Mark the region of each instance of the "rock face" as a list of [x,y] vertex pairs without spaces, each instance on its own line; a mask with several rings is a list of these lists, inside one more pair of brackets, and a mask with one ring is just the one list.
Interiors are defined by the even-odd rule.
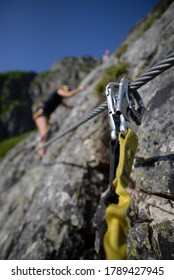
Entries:
[[[42,162],[38,162],[37,155],[30,148],[36,137],[35,132],[20,143],[1,161],[0,172],[0,203],[1,207],[0,216],[0,259],[96,259],[97,255],[94,249],[95,233],[92,220],[101,194],[106,188],[108,184],[109,164],[109,150],[110,128],[106,111],[49,146]],[[127,243],[128,251],[128,259],[174,259],[174,168],[173,164],[174,152],[174,126],[172,117],[174,109],[174,96],[173,83],[174,69],[173,67],[140,88],[139,92],[143,99],[146,106],[146,110],[143,122],[138,131],[139,146],[128,190],[132,198],[132,205],[128,214],[131,226],[129,232]],[[142,33],[143,27],[147,22],[140,23],[141,30],[137,28],[128,35],[121,47],[125,45],[124,51],[116,50],[107,63],[99,65],[80,82],[86,86],[85,91],[71,98],[68,102],[74,106],[72,110],[67,110],[60,106],[55,113],[54,118],[60,125],[60,133],[70,126],[78,121],[101,102],[99,97],[93,94],[96,85],[108,68],[124,61],[128,64],[128,77],[133,80],[146,70],[173,51],[174,39],[174,27],[173,23],[174,3],[172,3],[148,29]],[[154,10],[147,19],[152,18],[158,11]]]

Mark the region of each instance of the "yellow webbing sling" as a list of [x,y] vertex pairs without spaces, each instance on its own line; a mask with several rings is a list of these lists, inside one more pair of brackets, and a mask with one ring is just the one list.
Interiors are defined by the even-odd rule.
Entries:
[[125,188],[129,184],[130,175],[134,158],[137,149],[138,143],[138,139],[136,134],[129,128],[125,136],[119,132],[119,137],[120,151],[119,160],[116,172],[116,176],[113,181],[113,185],[115,189],[115,193],[119,196],[118,204],[112,203],[106,208],[105,216],[107,227],[105,234],[103,238],[103,244],[105,255],[107,260],[122,260],[127,258],[127,242],[128,222],[126,217],[126,213],[131,203],[131,199]]

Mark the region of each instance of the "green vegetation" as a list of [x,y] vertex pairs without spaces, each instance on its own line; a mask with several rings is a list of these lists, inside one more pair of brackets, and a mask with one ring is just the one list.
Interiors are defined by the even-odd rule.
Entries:
[[122,44],[119,49],[118,49],[116,53],[116,57],[119,59],[126,51],[128,46],[127,44]]
[[123,75],[123,74],[126,75],[128,71],[128,64],[126,63],[121,63],[115,66],[111,66],[110,68],[108,68],[105,74],[101,80],[96,84],[95,89],[95,94],[99,96],[102,96],[106,86],[109,82],[118,82]]
[[31,81],[35,76],[36,74],[33,72],[25,72],[15,71],[13,72],[8,72],[0,74],[0,116],[7,112],[12,108],[16,106],[21,106],[22,104],[28,88]]
[[173,1],[173,0],[163,0],[161,1],[156,5],[152,11],[153,15],[148,18],[147,16],[144,21],[144,25],[141,32],[141,35],[153,25],[157,19],[159,19]]
[[[129,32],[129,34],[130,34],[137,31],[137,39],[140,35],[141,37],[155,22],[155,21],[159,19],[168,8],[173,1],[174,0],[161,0],[153,9],[149,15],[145,17],[142,21],[138,22]],[[134,39],[135,41],[135,36]]]
[[42,80],[46,79],[50,79],[56,74],[58,74],[59,70],[50,70],[52,71],[49,70],[47,71],[45,71],[37,75],[37,79],[39,80],[40,78],[41,80],[44,79]]
[[157,19],[157,17],[153,16],[155,17],[152,17],[148,19],[144,22],[144,25],[142,30],[140,34],[141,35],[143,35],[154,23]]
[[26,138],[31,132],[30,130],[30,132],[26,132],[17,136],[5,139],[1,141],[0,142],[0,158],[3,158],[10,149],[11,149],[18,143],[22,140]]
[[36,78],[32,80],[30,84],[30,88],[33,88],[39,86],[39,88],[41,84],[51,80],[54,76],[54,75],[58,73],[58,70],[54,70],[52,71],[45,71],[39,74],[35,77]]
[[161,16],[168,8],[173,1],[173,0],[162,0],[154,7],[153,12],[156,12],[158,14],[158,18],[161,17]]
[[95,68],[93,67],[89,64],[90,65],[84,65],[86,64],[82,65],[84,64],[80,65],[79,64],[79,68],[80,72],[87,73],[88,73],[92,70],[91,69]]

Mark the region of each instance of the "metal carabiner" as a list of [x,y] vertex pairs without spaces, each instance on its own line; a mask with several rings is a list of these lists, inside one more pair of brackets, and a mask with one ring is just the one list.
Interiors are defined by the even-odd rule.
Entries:
[[118,128],[119,123],[119,119],[117,118],[116,111],[117,98],[118,92],[119,84],[112,82],[111,82],[106,86],[106,90],[105,92],[107,100],[108,109],[108,113],[111,129],[111,138],[114,140],[118,139],[117,138]]
[[115,83],[109,83],[106,87],[106,95],[108,106],[108,113],[110,121],[111,129],[112,129],[111,133],[111,137],[114,141],[117,137],[118,132],[124,133],[126,132],[128,128],[130,128],[136,132],[140,124],[141,124],[145,109],[143,101],[140,96],[138,92],[136,90],[130,91],[129,87],[129,83],[128,79],[124,78],[122,78],[119,84]]
[[122,78],[119,85],[119,90],[118,97],[117,101],[116,112],[120,114],[120,132],[126,132],[127,128],[130,128],[136,132],[138,128],[142,121],[143,116],[145,111],[144,103],[137,90],[133,90],[131,91],[129,87],[129,83],[128,79],[124,78]]
[[120,114],[120,132],[124,133],[128,130],[127,129],[126,121],[130,121],[130,118],[128,114],[128,110],[127,110],[129,107],[130,106],[128,93],[129,87],[129,82],[126,78],[122,78],[119,84],[118,98],[117,101],[116,112],[119,116]]

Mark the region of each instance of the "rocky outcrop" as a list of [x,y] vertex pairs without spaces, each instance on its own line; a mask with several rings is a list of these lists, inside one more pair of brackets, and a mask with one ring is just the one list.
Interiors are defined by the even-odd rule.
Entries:
[[[47,152],[42,162],[38,162],[37,155],[31,148],[37,133],[32,134],[13,149],[8,154],[1,162],[0,171],[1,175],[0,184],[0,203],[1,207],[0,216],[0,259],[94,259],[98,257],[94,249],[95,231],[93,227],[93,217],[99,201],[100,195],[106,188],[108,184],[109,164],[109,151],[108,146],[110,135],[110,129],[106,110],[85,124],[48,147]],[[127,243],[129,259],[174,259],[174,223],[173,152],[174,142],[172,113],[174,105],[173,78],[174,70],[172,68],[138,89],[146,105],[146,111],[143,122],[138,131],[139,146],[128,190],[132,198],[132,204],[128,214],[130,222],[130,228]],[[132,41],[133,33],[130,33],[123,43],[124,51],[116,50],[107,63],[99,65],[80,82],[87,87],[82,93],[73,97],[68,102],[74,106],[72,110],[67,110],[60,106],[55,113],[54,119],[60,123],[60,133],[73,124],[80,120],[82,116],[94,108],[101,102],[99,97],[94,94],[95,87],[108,68],[117,64],[121,61],[128,63],[128,76],[132,81],[147,69],[173,51],[174,33],[172,24],[174,9],[174,3],[145,31],[141,34],[136,31],[136,35]]]
[[48,97],[48,95],[58,87],[63,84],[67,84],[75,88],[84,77],[88,73],[99,64],[99,61],[89,56],[83,56],[78,58],[77,57],[65,58],[58,62],[54,65],[47,71],[40,74],[37,74],[33,72],[9,72],[0,74],[0,92],[1,90],[0,101],[1,106],[0,115],[0,131],[1,129],[0,139],[8,137],[12,137],[30,130],[34,130],[34,123],[32,117],[32,109],[33,105]]

